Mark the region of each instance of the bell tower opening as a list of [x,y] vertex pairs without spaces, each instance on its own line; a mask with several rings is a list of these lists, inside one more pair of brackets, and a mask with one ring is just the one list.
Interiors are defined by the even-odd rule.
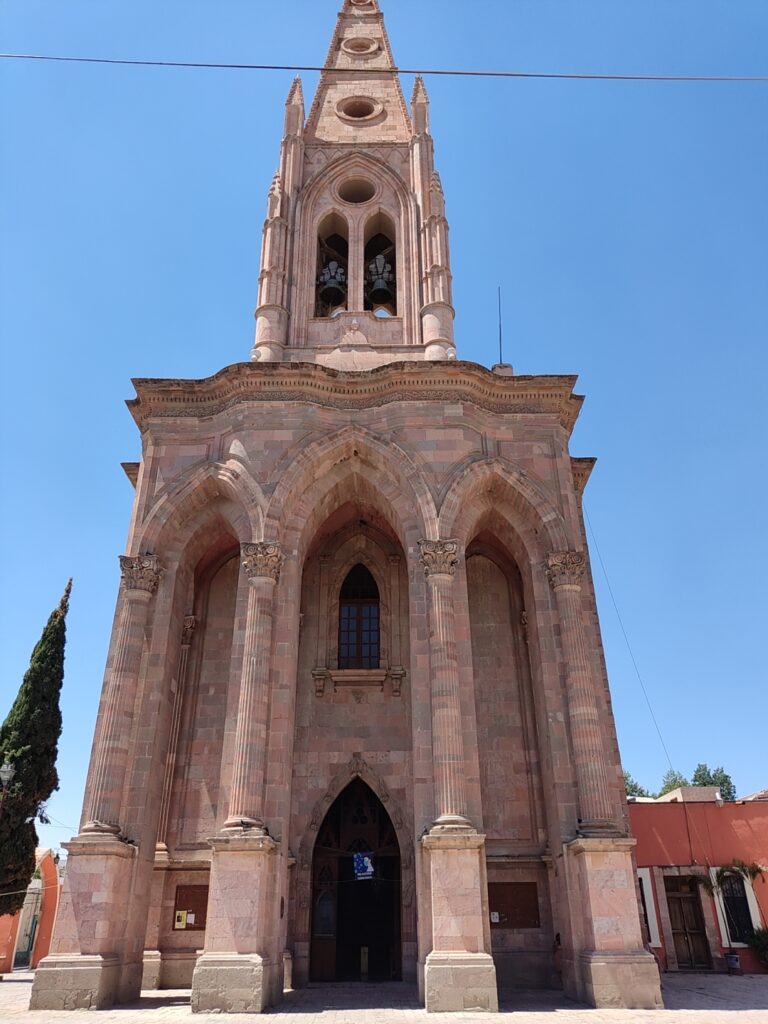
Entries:
[[349,248],[347,223],[338,213],[331,213],[321,222],[318,231],[316,293],[315,300],[315,316],[324,318],[331,317],[348,308],[347,298],[348,290],[348,260]]
[[364,254],[364,307],[366,311],[372,311],[376,316],[397,316],[397,277],[395,235],[395,226],[386,215],[381,213],[370,219],[366,227]]
[[393,824],[383,804],[366,783],[358,777],[345,788],[330,807],[319,830],[313,856],[312,877],[312,913],[310,963],[310,980],[314,982],[394,981],[401,979],[401,873],[399,845]]

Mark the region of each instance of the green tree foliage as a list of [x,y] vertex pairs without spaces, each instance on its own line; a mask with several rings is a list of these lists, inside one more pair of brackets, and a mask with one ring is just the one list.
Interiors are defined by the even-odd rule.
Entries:
[[690,782],[680,772],[670,768],[664,775],[662,779],[662,785],[658,795],[661,796],[666,794],[677,788],[690,786]]
[[633,778],[629,772],[624,771],[624,781],[626,792],[628,796],[643,797],[649,797],[651,796],[650,792]]
[[70,580],[59,605],[51,615],[32,654],[30,664],[9,714],[0,728],[0,763],[7,760],[14,765],[16,772],[5,798],[0,823],[0,915],[13,913],[22,907],[25,892],[35,869],[35,849],[38,841],[33,819],[46,820],[42,806],[58,786],[56,762],[62,723],[59,701],[64,672],[65,624],[71,586]]
[[692,779],[692,786],[719,786],[723,801],[732,801],[736,799],[736,790],[731,777],[722,766],[717,767],[712,771],[706,763],[701,763],[696,766]]

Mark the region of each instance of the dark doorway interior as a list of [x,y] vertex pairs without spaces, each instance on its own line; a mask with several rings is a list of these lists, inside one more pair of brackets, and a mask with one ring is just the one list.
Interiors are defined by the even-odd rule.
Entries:
[[[388,814],[375,793],[357,777],[344,789],[331,806],[319,830],[313,858],[312,929],[310,964],[310,981],[387,981],[401,979],[400,894],[400,853],[396,835]],[[369,866],[363,858],[369,854],[373,877],[359,878],[356,873],[355,854],[359,855],[356,869],[366,871]]]

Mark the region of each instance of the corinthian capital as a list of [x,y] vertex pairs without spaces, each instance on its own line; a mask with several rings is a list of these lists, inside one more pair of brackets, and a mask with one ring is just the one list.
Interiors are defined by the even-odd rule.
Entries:
[[120,556],[119,560],[121,569],[122,585],[125,590],[135,590],[144,591],[150,594],[154,594],[165,570],[156,555],[141,555],[137,556]]
[[420,554],[419,560],[427,577],[440,574],[445,575],[454,575],[456,566],[459,560],[459,545],[457,540],[419,540]]
[[551,552],[547,557],[546,572],[553,590],[562,585],[579,585],[586,569],[586,562],[585,553],[578,551]]
[[249,580],[261,577],[270,578],[276,582],[279,580],[280,572],[283,562],[283,557],[280,552],[280,544],[272,542],[244,543],[241,548],[242,560],[242,567]]

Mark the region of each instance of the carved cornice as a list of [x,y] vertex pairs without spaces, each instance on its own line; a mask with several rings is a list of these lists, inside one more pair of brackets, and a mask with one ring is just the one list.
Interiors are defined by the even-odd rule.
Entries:
[[189,615],[184,617],[181,642],[183,646],[188,646],[191,644],[193,635],[196,625],[196,617],[193,615]]
[[571,457],[571,467],[574,486],[577,496],[581,498],[592,471],[595,465],[597,460],[591,457]]
[[151,595],[155,593],[161,578],[165,571],[156,555],[141,555],[139,556],[120,556],[119,560],[121,569],[122,585],[125,590],[134,590],[145,591]]
[[586,558],[584,553],[579,551],[552,552],[547,558],[546,573],[553,589],[565,585],[580,585],[586,570]]
[[424,569],[425,576],[440,575],[454,575],[456,566],[459,560],[459,541],[452,540],[419,540],[420,554],[419,560]]
[[417,402],[466,403],[495,414],[524,415],[544,415],[555,418],[570,434],[584,398],[573,393],[576,376],[500,376],[474,362],[458,361],[393,362],[365,371],[342,371],[314,363],[292,362],[237,363],[223,369],[212,377],[196,380],[162,379],[133,379],[138,397],[126,403],[142,431],[151,421],[172,418],[203,418],[217,415],[237,405],[247,403],[300,403],[341,410],[361,410],[380,407],[396,402]]
[[272,542],[244,543],[241,548],[243,570],[247,576],[251,580],[261,577],[270,578],[275,582],[279,581],[280,572],[283,562],[283,557],[280,551],[280,543]]

